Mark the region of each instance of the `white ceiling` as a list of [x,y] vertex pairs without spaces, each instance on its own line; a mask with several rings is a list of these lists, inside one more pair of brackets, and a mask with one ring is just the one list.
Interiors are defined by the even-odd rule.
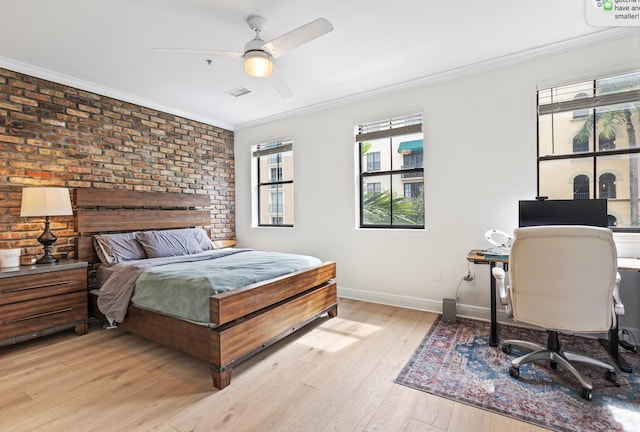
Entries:
[[[298,111],[375,91],[383,91],[436,77],[472,65],[483,65],[590,43],[640,29],[617,29],[589,26],[585,19],[585,0],[545,0],[508,2],[504,0],[460,0],[454,1],[399,0],[123,0],[0,0],[0,66],[234,130]],[[245,19],[252,14],[263,15],[268,21],[262,36],[267,41],[320,17],[326,17],[333,25],[335,30],[298,48],[275,60],[277,78],[284,79],[294,94],[284,99],[276,90],[272,78],[256,78],[245,75],[240,59],[199,55],[179,55],[153,52],[152,47],[212,49],[239,51],[254,36]],[[240,87],[247,87],[252,93],[236,98],[224,92]]]

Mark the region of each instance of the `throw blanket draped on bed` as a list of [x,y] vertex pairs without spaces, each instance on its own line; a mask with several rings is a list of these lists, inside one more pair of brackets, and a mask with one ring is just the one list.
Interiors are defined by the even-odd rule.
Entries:
[[209,296],[307,268],[320,263],[319,259],[310,256],[258,251],[234,248],[211,251],[195,255],[176,257],[152,259],[114,266],[112,274],[101,287],[98,299],[98,306],[101,312],[118,322],[123,322],[129,302],[137,306],[157,311],[177,317],[204,323],[209,323]]

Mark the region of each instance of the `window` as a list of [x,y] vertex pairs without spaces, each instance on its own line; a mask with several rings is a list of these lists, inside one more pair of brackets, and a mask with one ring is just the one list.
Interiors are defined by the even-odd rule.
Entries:
[[358,154],[359,204],[359,227],[364,228],[424,228],[424,150],[422,126],[422,113],[360,125],[355,128],[355,141]]
[[588,199],[607,198],[610,225],[619,229],[640,230],[639,194],[640,188],[640,70],[628,73],[561,86],[538,90],[538,195],[547,196],[551,199]]
[[290,227],[294,225],[293,196],[293,161],[292,140],[286,140],[254,146],[252,154],[255,162],[257,183],[257,217],[259,226],[281,226]]
[[574,178],[573,185],[573,199],[590,199],[589,186],[589,178],[585,175],[578,175]]
[[611,136],[607,136],[605,133],[601,133],[599,136],[598,140],[599,144],[599,150],[611,150],[615,149],[616,145],[615,140],[615,133],[612,133]]
[[599,199],[612,199],[616,198],[616,180],[614,175],[610,173],[605,173],[600,176],[599,181]]
[[575,136],[573,139],[573,153],[588,152],[589,150],[589,142],[587,137],[579,136]]
[[381,191],[381,183],[367,183],[366,186],[367,190],[365,191],[368,193],[380,193]]
[[367,171],[379,171],[380,169],[380,152],[371,152],[366,155],[367,159]]
[[[269,168],[271,169],[270,170],[270,174],[269,181],[271,183],[270,188],[271,189],[278,189],[283,177],[283,167],[279,165],[281,164],[281,162],[274,162],[280,166]],[[270,163],[271,165],[271,160]]]

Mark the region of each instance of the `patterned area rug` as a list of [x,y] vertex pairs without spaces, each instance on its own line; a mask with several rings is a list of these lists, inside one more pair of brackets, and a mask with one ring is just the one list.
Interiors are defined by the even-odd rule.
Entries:
[[[577,363],[578,370],[590,377],[594,385],[592,402],[582,399],[578,393],[581,384],[561,365],[555,370],[550,369],[549,362],[536,362],[521,366],[519,380],[509,376],[508,369],[512,359],[528,352],[514,345],[511,354],[504,354],[500,348],[488,346],[489,323],[459,318],[456,324],[445,323],[438,319],[395,381],[400,384],[557,431],[640,431],[640,354],[628,353],[622,350],[623,355],[635,372],[631,374],[618,372],[617,386],[604,379],[604,369]],[[610,359],[606,351],[598,341],[585,338],[560,336],[563,349],[591,356],[606,361]],[[500,341],[508,338],[535,341],[546,345],[546,332],[530,330],[499,325]]]

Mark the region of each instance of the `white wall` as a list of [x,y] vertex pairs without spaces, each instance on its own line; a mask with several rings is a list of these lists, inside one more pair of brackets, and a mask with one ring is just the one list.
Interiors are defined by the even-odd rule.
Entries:
[[[536,191],[536,87],[538,83],[559,78],[596,73],[634,63],[640,66],[640,36],[636,34],[568,51],[477,72],[384,94],[378,94],[292,117],[238,130],[235,134],[237,239],[240,246],[309,254],[337,262],[339,294],[347,297],[440,312],[442,298],[455,296],[460,280],[467,272],[466,254],[470,249],[490,247],[482,236],[489,227],[511,232],[517,226],[517,200],[534,198]],[[354,124],[422,110],[424,115],[426,231],[360,230],[356,228],[357,189],[354,179]],[[294,139],[295,229],[251,227],[251,199],[250,146],[289,134]],[[489,275],[487,266],[470,265],[477,279],[460,285],[461,312],[487,318]]]

